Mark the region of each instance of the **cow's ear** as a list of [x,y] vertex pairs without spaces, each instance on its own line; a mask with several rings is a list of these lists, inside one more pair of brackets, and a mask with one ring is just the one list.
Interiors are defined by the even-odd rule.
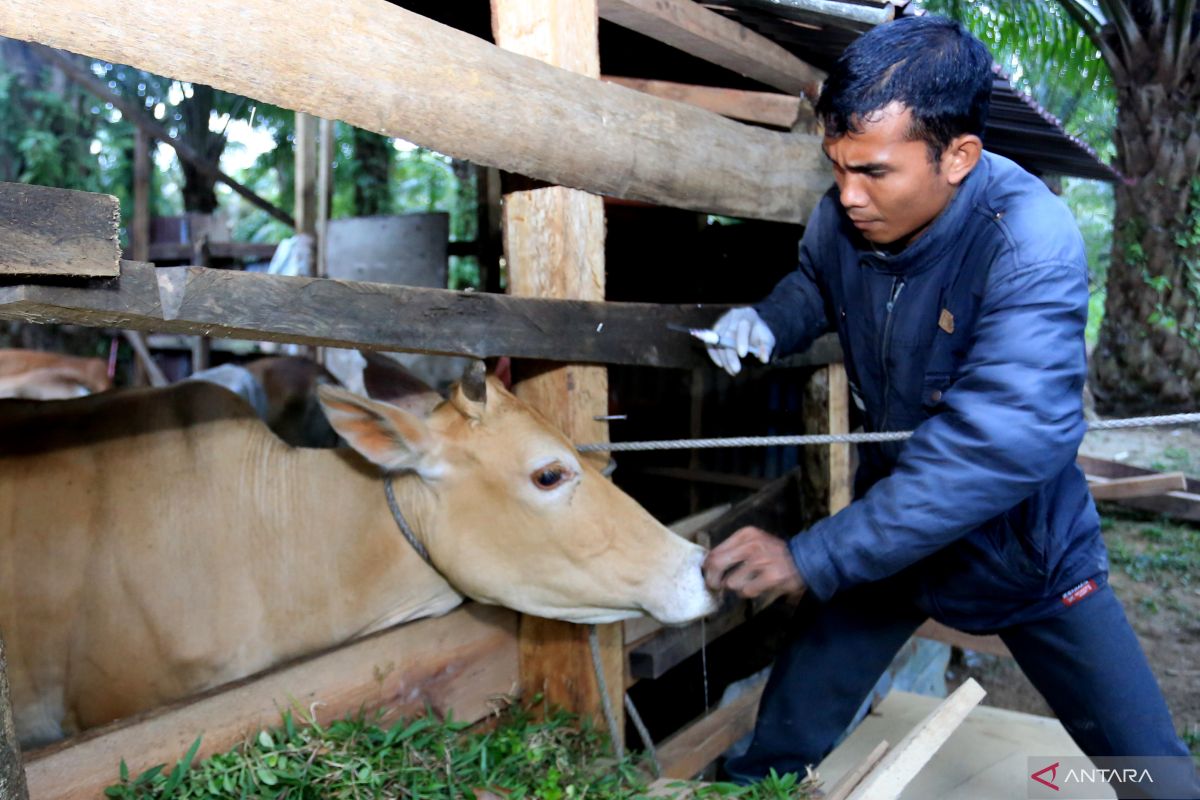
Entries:
[[436,437],[424,420],[417,416],[389,404],[368,399],[339,388],[326,385],[318,389],[320,402],[331,425],[353,448],[374,463],[389,471],[416,471],[424,477],[435,477],[440,471],[436,455]]
[[436,391],[393,359],[382,354],[369,351],[359,351],[367,363],[363,373],[364,386],[369,397],[398,407],[425,418],[443,399]]

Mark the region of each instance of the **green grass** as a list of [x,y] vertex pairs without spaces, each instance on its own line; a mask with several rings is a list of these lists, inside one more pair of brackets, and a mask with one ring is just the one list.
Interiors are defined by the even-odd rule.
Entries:
[[[1117,568],[1136,581],[1154,583],[1164,587],[1181,587],[1200,586],[1200,528],[1172,522],[1164,519],[1148,521],[1127,514],[1118,520],[1106,512],[1102,527],[1105,532],[1111,567]],[[1121,536],[1115,535],[1119,524]]]
[[[188,768],[200,743],[197,738],[190,753],[169,771],[161,764],[133,778],[122,761],[119,783],[106,789],[107,797],[140,800],[147,798],[312,798],[464,798],[470,800],[491,795],[499,798],[553,800],[610,800],[643,797],[651,778],[649,765],[638,754],[615,760],[606,737],[567,712],[555,712],[539,722],[526,709],[510,707],[494,730],[473,730],[463,723],[426,716],[394,724],[386,729],[362,718],[347,719],[327,725],[298,725],[290,713],[285,713],[281,727],[263,732],[226,753],[216,754]],[[744,800],[795,800],[811,797],[814,781],[775,775],[750,788],[717,783],[699,790],[693,797]]]

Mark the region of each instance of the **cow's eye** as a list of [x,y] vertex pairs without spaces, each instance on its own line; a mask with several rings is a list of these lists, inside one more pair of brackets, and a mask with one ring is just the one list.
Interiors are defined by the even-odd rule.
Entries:
[[539,488],[545,490],[553,489],[571,477],[571,471],[562,464],[555,462],[534,471],[531,477],[535,485]]

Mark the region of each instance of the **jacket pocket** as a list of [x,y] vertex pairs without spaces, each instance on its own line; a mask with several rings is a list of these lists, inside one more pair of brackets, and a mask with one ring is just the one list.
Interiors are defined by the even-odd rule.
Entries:
[[921,405],[928,416],[939,412],[943,404],[944,394],[950,387],[953,381],[953,374],[946,372],[930,372],[925,375],[922,386],[921,397]]

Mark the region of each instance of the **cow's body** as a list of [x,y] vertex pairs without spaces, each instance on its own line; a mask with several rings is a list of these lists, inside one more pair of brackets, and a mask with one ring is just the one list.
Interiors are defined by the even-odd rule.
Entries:
[[[430,446],[427,460],[394,478],[398,503],[439,567],[428,566],[401,536],[386,503],[380,472],[352,451],[292,449],[271,434],[241,399],[212,384],[188,383],[160,389],[107,394],[59,403],[0,401],[0,631],[6,639],[14,711],[21,740],[45,741],[193,693],[400,621],[446,612],[463,599],[442,573],[468,595],[551,616],[578,619],[617,619],[645,609],[672,622],[710,612],[713,600],[698,587],[699,548],[658,536],[664,529],[586,466],[569,494],[558,496],[527,486],[527,439],[545,444],[537,417],[493,385],[487,413],[510,417],[504,426],[465,416],[445,402],[413,436]],[[603,519],[581,520],[571,505],[588,505],[586,492],[610,491],[646,518],[640,518],[605,495]],[[516,457],[517,488],[506,485],[514,465],[502,458],[482,472],[470,464],[498,447]],[[338,431],[371,437],[377,408]],[[679,587],[671,598],[648,586],[654,578]],[[556,521],[563,512],[570,523],[588,528],[580,538]],[[478,452],[456,445],[462,435],[479,439]],[[503,429],[515,425],[521,444],[513,447]],[[401,427],[415,418],[395,411]]]
[[107,390],[112,386],[107,372],[107,365],[103,359],[78,357],[42,351],[21,349],[0,349],[0,398],[21,398],[43,400],[74,398]]

